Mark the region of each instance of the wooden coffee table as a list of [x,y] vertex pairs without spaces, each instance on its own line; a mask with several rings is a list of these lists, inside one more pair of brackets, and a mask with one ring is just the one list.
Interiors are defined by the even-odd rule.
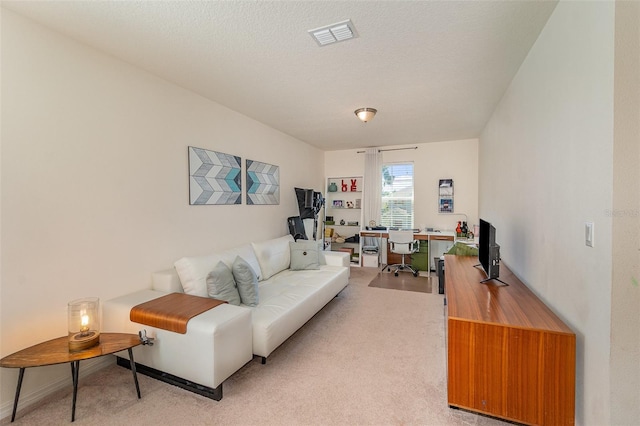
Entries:
[[132,348],[141,344],[139,336],[134,334],[114,333],[101,333],[99,345],[77,352],[69,352],[67,336],[58,338],[32,346],[7,356],[0,360],[0,367],[20,369],[15,397],[11,422],[15,420],[16,412],[25,368],[44,366],[57,364],[70,363],[72,376],[73,388],[72,416],[71,421],[75,421],[75,413],[80,361],[94,358],[115,353],[127,349],[137,393],[139,400],[141,396],[133,356]]

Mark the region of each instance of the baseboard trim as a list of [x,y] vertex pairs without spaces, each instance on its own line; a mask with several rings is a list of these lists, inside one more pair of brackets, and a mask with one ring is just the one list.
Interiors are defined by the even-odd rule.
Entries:
[[[44,368],[66,368],[68,375],[62,375],[57,379],[36,389],[27,390],[23,384],[19,400],[16,418],[18,419],[20,412],[38,403],[47,397],[65,388],[72,389],[71,370],[68,364],[60,366],[54,366],[31,368],[25,369],[25,379],[37,369]],[[114,362],[114,355],[109,355],[80,362],[79,378],[81,379],[113,364]],[[0,406],[0,420],[10,419],[13,409],[14,393],[11,398],[11,400],[6,402]],[[16,368],[16,378],[13,385],[14,392],[17,385],[17,373],[19,369]],[[69,407],[70,412],[71,414],[71,407]]]
[[[223,384],[221,383],[218,387],[214,388],[207,387],[173,375],[144,365],[136,362],[135,364],[137,373],[143,374],[158,380],[184,389],[217,401],[221,400],[223,396]],[[117,356],[117,365],[131,370],[131,363],[128,359]]]

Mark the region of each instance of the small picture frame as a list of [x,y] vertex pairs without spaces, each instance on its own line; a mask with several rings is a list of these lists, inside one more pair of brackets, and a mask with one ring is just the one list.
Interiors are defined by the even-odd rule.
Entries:
[[453,208],[453,197],[440,197],[439,202],[439,213],[453,213],[454,209]]
[[342,208],[343,206],[343,200],[333,200],[333,207],[336,208]]
[[453,179],[440,179],[439,182],[439,196],[442,197],[451,197],[454,195],[453,188]]

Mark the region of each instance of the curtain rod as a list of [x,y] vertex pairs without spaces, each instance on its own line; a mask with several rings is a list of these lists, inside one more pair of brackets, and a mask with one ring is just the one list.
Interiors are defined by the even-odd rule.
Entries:
[[[403,150],[408,150],[412,149],[414,150],[419,148],[416,146],[413,147],[402,148],[386,149],[379,149],[378,152],[392,151]],[[367,151],[357,151],[357,153],[364,153]]]

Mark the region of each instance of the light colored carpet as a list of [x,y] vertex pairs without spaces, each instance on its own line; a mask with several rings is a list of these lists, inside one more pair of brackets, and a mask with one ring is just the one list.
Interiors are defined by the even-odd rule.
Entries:
[[[224,398],[217,402],[139,374],[142,399],[137,401],[131,372],[114,364],[80,381],[75,425],[312,425],[347,424],[374,425],[502,425],[508,424],[495,419],[448,408],[446,397],[446,364],[445,360],[443,295],[368,287],[369,283],[379,271],[375,268],[352,268],[350,284],[344,291],[271,355],[264,366],[257,357],[224,382]],[[68,391],[60,391],[26,412],[19,412],[15,425],[57,425],[70,423],[71,410],[71,385]]]

